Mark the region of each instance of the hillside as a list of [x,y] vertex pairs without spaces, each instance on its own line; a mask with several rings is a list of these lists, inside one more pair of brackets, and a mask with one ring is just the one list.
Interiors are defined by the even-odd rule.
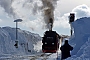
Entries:
[[40,49],[38,48],[39,49],[35,48],[36,46],[39,47],[37,45],[40,40],[41,42],[41,37],[37,34],[32,33],[28,31],[25,31],[18,28],[18,40],[19,44],[18,48],[15,48],[14,43],[15,45],[16,37],[16,29],[15,28],[7,27],[1,27],[0,30],[0,55],[3,54],[27,54],[36,52]]

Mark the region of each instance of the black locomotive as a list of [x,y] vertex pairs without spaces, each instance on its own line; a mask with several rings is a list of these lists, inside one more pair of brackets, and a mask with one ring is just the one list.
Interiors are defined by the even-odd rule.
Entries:
[[43,43],[42,47],[42,51],[45,53],[56,53],[59,48],[60,38],[59,34],[56,33],[56,31],[47,31],[44,33],[44,37],[42,39],[42,43]]

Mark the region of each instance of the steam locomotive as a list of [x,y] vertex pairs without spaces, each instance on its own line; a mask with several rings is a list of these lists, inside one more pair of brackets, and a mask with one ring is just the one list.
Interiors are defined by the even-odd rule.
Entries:
[[56,53],[59,48],[60,38],[59,34],[56,33],[56,31],[47,31],[44,33],[44,37],[42,39],[42,43],[43,43],[42,47],[42,51],[45,53]]

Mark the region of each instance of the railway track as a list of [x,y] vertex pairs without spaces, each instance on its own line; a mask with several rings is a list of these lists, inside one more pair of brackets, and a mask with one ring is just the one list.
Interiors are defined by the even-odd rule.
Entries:
[[24,59],[32,60],[36,60],[40,59],[43,60],[47,60],[50,55],[52,55],[52,53],[40,53],[40,54],[28,55],[11,55],[7,57],[0,57],[0,60],[26,60]]
[[41,53],[43,54],[32,56],[34,57],[30,56],[31,57],[33,57],[29,59],[31,60],[39,59],[46,60],[47,60],[49,56],[53,54],[54,53]]

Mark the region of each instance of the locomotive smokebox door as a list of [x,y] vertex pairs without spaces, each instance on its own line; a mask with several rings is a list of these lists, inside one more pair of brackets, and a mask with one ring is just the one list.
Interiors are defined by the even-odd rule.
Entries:
[[70,13],[69,20],[70,24],[72,22],[74,22],[75,16],[75,14],[74,13]]

